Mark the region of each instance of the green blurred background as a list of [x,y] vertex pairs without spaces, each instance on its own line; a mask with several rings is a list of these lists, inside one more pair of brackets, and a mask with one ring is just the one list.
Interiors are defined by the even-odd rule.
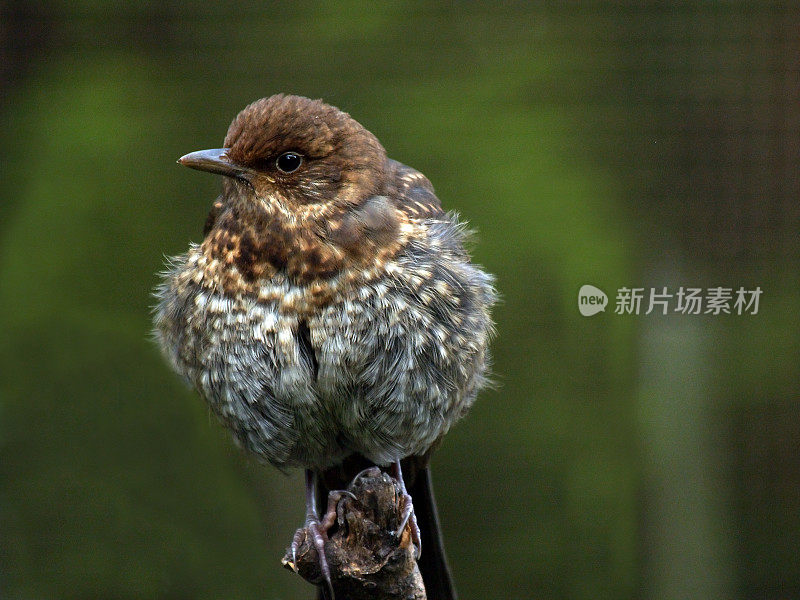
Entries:
[[[187,151],[219,146],[232,117],[250,101],[281,91],[319,97],[346,110],[378,136],[391,156],[427,173],[447,209],[456,209],[480,232],[474,258],[497,275],[504,302],[497,307],[496,389],[483,394],[468,418],[451,432],[433,462],[449,557],[463,598],[633,599],[800,598],[800,367],[800,179],[797,166],[800,147],[800,14],[795,3],[688,1],[678,3],[597,1],[553,3],[339,3],[140,2],[3,2],[0,17],[0,192],[0,597],[13,599],[108,598],[128,599],[307,598],[312,590],[278,563],[303,515],[301,478],[261,466],[237,451],[196,394],[182,386],[149,340],[151,292],[164,259],[197,240],[220,181],[174,164]],[[577,290],[588,282],[613,295],[619,287],[762,287],[758,315],[615,315],[612,309],[587,319],[577,311]]]

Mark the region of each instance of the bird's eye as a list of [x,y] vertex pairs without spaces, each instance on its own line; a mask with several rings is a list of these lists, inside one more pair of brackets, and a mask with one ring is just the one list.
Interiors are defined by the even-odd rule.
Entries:
[[297,170],[301,165],[303,161],[303,157],[299,154],[295,152],[285,152],[276,159],[276,167],[284,173],[291,173]]

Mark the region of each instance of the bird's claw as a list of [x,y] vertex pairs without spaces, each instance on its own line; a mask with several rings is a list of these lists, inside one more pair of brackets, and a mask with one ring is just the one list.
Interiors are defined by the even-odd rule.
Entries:
[[306,519],[304,527],[297,530],[294,535],[291,546],[292,560],[291,568],[297,573],[297,551],[307,536],[310,536],[310,541],[317,553],[320,572],[329,593],[331,600],[334,598],[330,569],[325,552],[325,544],[327,540],[327,528],[323,528],[319,520],[316,516],[309,515]]
[[322,520],[311,514],[307,515],[304,527],[296,531],[291,544],[292,562],[291,567],[297,573],[297,551],[308,535],[318,555],[318,565],[328,593],[330,600],[334,600],[334,594],[330,569],[325,552],[325,545],[328,540],[328,532],[335,523],[342,523],[342,517],[339,508],[340,499],[347,497],[357,499],[353,493],[343,490],[334,490],[329,493],[326,512]]
[[414,548],[415,559],[419,560],[421,553],[421,535],[414,510],[411,496],[404,490],[400,493],[403,501],[403,509],[401,514],[400,525],[394,534],[399,540],[407,526],[410,527],[411,538]]
[[339,504],[342,498],[347,497],[356,500],[356,496],[351,492],[344,490],[335,490],[329,492],[328,498],[328,502],[325,515],[320,524],[323,530],[326,534],[335,523],[343,523],[343,517],[340,513]]
[[392,476],[397,482],[400,488],[399,492],[403,502],[403,507],[401,515],[400,524],[394,535],[399,539],[408,524],[411,529],[411,538],[414,548],[415,559],[419,560],[421,553],[421,536],[420,531],[414,511],[412,498],[406,488],[404,480],[400,461],[398,460],[391,464],[390,471]]

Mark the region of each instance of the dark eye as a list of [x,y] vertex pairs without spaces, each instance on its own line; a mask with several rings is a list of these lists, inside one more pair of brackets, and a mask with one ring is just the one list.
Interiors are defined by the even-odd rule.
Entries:
[[279,170],[287,174],[296,171],[301,165],[303,161],[303,157],[299,154],[295,152],[285,152],[276,159],[276,165]]

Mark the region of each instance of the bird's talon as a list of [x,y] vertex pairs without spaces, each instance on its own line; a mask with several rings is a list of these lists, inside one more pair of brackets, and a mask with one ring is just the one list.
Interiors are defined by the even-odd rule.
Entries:
[[400,538],[407,525],[410,526],[411,539],[414,550],[415,559],[419,560],[421,553],[421,534],[414,511],[412,499],[406,488],[401,469],[400,461],[396,461],[391,466],[391,474],[399,484],[400,488],[399,491],[403,501],[403,507],[399,526],[395,533],[396,537]]
[[345,490],[336,490],[329,492],[328,503],[325,515],[319,525],[322,531],[326,536],[329,529],[337,522],[341,524],[342,520],[340,512],[340,502],[343,497],[348,497],[354,500],[358,498],[352,493]]

